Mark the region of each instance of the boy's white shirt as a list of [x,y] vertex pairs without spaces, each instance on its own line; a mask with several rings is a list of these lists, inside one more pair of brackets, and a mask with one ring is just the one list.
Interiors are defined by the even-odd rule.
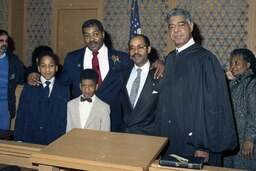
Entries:
[[[91,111],[93,103],[95,100],[95,96],[94,94],[91,98],[92,100],[93,101],[89,103],[88,101],[81,102],[80,100],[79,107],[79,112],[82,129],[84,127],[87,121]],[[80,97],[83,96],[82,94]]]

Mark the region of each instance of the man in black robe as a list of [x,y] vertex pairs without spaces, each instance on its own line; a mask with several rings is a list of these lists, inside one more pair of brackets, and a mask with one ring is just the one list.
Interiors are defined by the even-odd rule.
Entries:
[[228,92],[226,83],[224,73],[216,57],[209,51],[203,48],[195,42],[192,36],[193,26],[189,14],[186,10],[174,8],[168,15],[169,31],[169,35],[171,39],[175,44],[176,50],[172,51],[166,58],[165,65],[166,65],[163,80],[163,89],[159,97],[157,125],[160,136],[164,136],[169,138],[169,143],[164,151],[163,155],[176,154],[178,155],[203,157],[210,165],[220,165],[221,161],[220,152],[237,147],[237,142],[234,121],[230,104]]

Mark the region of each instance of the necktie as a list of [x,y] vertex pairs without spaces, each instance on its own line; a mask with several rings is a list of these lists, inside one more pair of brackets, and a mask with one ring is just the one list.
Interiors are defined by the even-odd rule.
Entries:
[[178,49],[176,49],[176,56],[179,52]]
[[47,98],[49,97],[49,91],[50,93],[49,86],[51,83],[50,81],[47,81],[45,82],[46,86],[44,88],[44,97]]
[[100,53],[98,52],[93,52],[92,55],[93,53],[92,64],[92,69],[93,69],[97,72],[99,77],[98,82],[98,86],[99,84],[99,87],[102,82],[102,80],[100,70],[98,56],[96,56]]
[[135,101],[136,101],[136,97],[137,97],[140,84],[141,74],[142,71],[139,67],[137,70],[137,76],[134,81],[132,85],[130,96],[130,101],[132,106],[134,107]]
[[92,99],[90,98],[85,98],[81,96],[80,99],[81,103],[82,102],[86,101],[90,103],[92,102]]

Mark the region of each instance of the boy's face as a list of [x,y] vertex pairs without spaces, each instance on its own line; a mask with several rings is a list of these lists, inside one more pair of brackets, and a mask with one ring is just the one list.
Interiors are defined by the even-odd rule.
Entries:
[[41,60],[39,66],[38,65],[38,70],[43,77],[47,80],[49,80],[54,76],[58,69],[58,66],[57,66],[52,58],[48,56],[44,56]]
[[98,84],[94,84],[96,83],[92,80],[88,79],[83,79],[82,81],[81,79],[80,88],[80,89],[82,93],[85,98],[91,98],[97,90],[98,88]]

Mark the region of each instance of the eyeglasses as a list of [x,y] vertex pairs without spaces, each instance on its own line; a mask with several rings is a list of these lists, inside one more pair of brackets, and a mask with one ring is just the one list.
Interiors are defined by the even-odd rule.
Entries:
[[0,43],[4,43],[4,42],[8,43],[8,40],[0,39]]
[[137,51],[141,51],[146,47],[148,46],[144,44],[144,45],[130,46],[129,49],[130,52],[135,52],[137,48]]

